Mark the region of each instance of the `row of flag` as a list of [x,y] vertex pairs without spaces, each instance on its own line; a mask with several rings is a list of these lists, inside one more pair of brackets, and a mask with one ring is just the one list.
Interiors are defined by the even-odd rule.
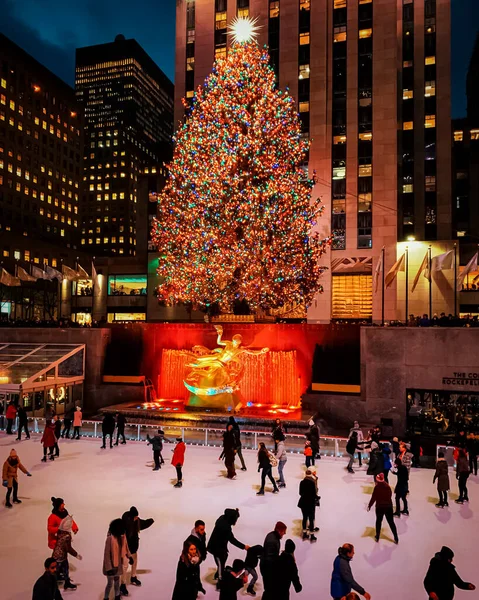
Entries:
[[[455,253],[453,249],[431,259],[431,265],[429,268],[429,254],[427,251],[415,276],[412,287],[411,292],[414,292],[422,273],[427,280],[431,281],[432,272],[447,270],[454,268]],[[478,253],[476,253],[461,272],[458,276],[456,281],[457,291],[461,291],[464,280],[468,274],[478,270]],[[393,282],[399,271],[405,272],[406,254],[404,253],[391,268],[385,277],[385,288],[389,287]],[[376,269],[374,279],[375,292],[377,291],[379,278],[383,268],[383,253],[381,253]]]
[[34,282],[39,279],[50,280],[57,279],[60,283],[64,280],[72,281],[78,279],[92,279],[93,287],[96,283],[97,279],[97,273],[94,265],[92,261],[92,275],[90,276],[85,269],[78,265],[76,270],[62,264],[61,271],[47,265],[41,268],[31,265],[31,275],[21,266],[16,266],[16,276],[12,275],[4,268],[1,269],[0,278],[0,283],[6,286],[12,287],[21,285],[21,281],[28,282]]

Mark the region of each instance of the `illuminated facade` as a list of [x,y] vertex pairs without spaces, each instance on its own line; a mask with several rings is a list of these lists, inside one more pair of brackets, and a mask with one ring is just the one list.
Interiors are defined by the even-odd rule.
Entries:
[[115,42],[78,49],[76,57],[76,94],[85,111],[85,138],[84,189],[81,232],[81,246],[96,256],[132,256],[136,255],[138,207],[138,178],[146,165],[158,165],[170,145],[173,128],[173,85],[135,40],[117,36]]

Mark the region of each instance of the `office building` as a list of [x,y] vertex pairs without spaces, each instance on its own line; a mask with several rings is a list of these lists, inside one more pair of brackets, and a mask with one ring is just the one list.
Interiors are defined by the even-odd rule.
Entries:
[[127,40],[120,34],[114,42],[77,49],[76,60],[76,91],[78,100],[85,110],[85,135],[84,192],[82,209],[81,246],[96,256],[132,256],[136,255],[138,206],[138,177],[146,166],[157,166],[168,152],[173,130],[173,84],[134,39]]
[[[373,290],[373,275],[384,245],[386,273],[397,258],[397,243],[409,239],[437,241],[451,239],[450,51],[450,0],[177,0],[175,122],[183,117],[182,97],[190,98],[211,70],[213,62],[228,52],[227,26],[236,15],[258,18],[260,46],[267,43],[280,88],[288,88],[296,100],[304,134],[312,140],[309,156],[309,168],[316,171],[318,183],[313,193],[323,199],[325,210],[318,226],[320,234],[333,236],[332,247],[323,263],[330,268],[322,277],[324,293],[308,310],[308,319],[314,322],[339,318],[380,319],[382,294]],[[398,299],[394,283],[385,295],[385,319],[396,319]]]

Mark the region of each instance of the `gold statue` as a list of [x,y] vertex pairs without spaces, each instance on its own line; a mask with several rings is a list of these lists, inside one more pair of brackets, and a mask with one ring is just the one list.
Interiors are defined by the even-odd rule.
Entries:
[[[223,329],[221,325],[216,325],[218,348],[211,350],[203,346],[194,346],[192,352],[187,353],[193,360],[186,365],[189,370],[184,381],[184,385],[192,394],[188,403],[189,406],[208,406],[216,408],[224,407],[228,409],[239,403],[234,401],[238,399],[239,382],[243,374],[244,366],[241,358],[243,354],[260,355],[267,353],[269,349],[254,350],[240,347],[242,342],[242,336],[238,334],[234,335],[231,341],[222,339]],[[207,402],[206,397],[211,399]]]

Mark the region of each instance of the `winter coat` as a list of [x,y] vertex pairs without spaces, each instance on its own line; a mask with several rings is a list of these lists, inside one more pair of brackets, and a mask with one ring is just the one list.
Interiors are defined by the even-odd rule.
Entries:
[[367,475],[376,475],[384,471],[384,455],[380,449],[376,449],[372,451],[371,450],[369,463],[367,471]]
[[117,427],[119,431],[124,431],[126,424],[126,417],[122,414],[120,413],[117,418],[116,423]]
[[15,405],[11,404],[10,403],[7,407],[6,411],[5,416],[7,419],[15,419],[16,417],[17,411]]
[[242,577],[237,577],[233,575],[231,567],[226,567],[222,579],[220,591],[219,600],[237,600],[237,592],[244,586],[244,582]]
[[243,550],[245,546],[236,539],[232,531],[232,525],[236,523],[238,517],[238,513],[236,509],[226,509],[223,515],[218,518],[216,522],[207,547],[208,552],[215,556],[228,556],[228,542]]
[[[56,513],[52,512],[48,519],[47,523],[48,539],[48,546],[50,549],[54,549],[57,543],[57,536],[61,522],[68,515],[68,511],[64,510],[64,511],[60,513]],[[77,524],[73,520],[72,530],[75,534],[78,532],[78,528]]]
[[354,455],[357,449],[358,445],[358,441],[356,436],[351,436],[353,437],[350,437],[346,445],[346,452],[351,455]]
[[194,565],[190,563],[186,563],[181,556],[177,565],[176,581],[173,593],[172,600],[196,600],[198,592],[201,587],[199,564]]
[[269,454],[267,451],[259,451],[258,454],[258,461],[259,469],[267,468],[271,468],[271,464]]
[[300,482],[299,489],[300,498],[298,502],[298,507],[301,509],[309,510],[313,509],[316,505],[316,486],[314,480],[308,477],[306,477]]
[[206,559],[207,555],[206,545],[206,534],[201,535],[195,531],[195,528],[193,528],[190,535],[186,541],[195,546],[200,557],[202,562]]
[[8,481],[7,486],[12,488],[13,484],[13,480],[18,481],[18,469],[20,469],[23,473],[27,474],[27,470],[20,461],[17,455],[18,463],[15,465],[10,464],[9,458],[5,462],[3,466],[2,475],[2,481]]
[[278,441],[277,445],[276,456],[278,462],[286,462],[287,460],[287,455],[285,447],[284,441]]
[[102,421],[102,433],[106,435],[113,434],[113,433],[115,429],[115,420],[113,416],[113,415],[107,413],[104,417]]
[[57,419],[54,423],[54,433],[57,440],[61,437],[62,421],[59,419]]
[[411,467],[412,463],[413,455],[411,452],[407,451],[399,455],[399,457],[401,460],[403,465],[407,468],[409,474]]
[[362,429],[358,427],[359,428],[354,428],[354,427],[350,429],[350,430],[348,438],[349,440],[351,437],[353,432],[355,432],[357,433],[357,437],[358,443],[362,442],[364,439],[364,435]]
[[382,449],[383,459],[383,466],[384,464],[383,470],[385,471],[389,471],[390,470],[392,466],[390,458],[391,450],[388,446],[384,446]]
[[458,476],[461,474],[470,473],[468,458],[465,456],[461,457],[458,457],[456,465],[456,475]]
[[47,570],[36,582],[34,586],[32,600],[62,600],[62,596],[58,588],[57,578],[49,572]]
[[310,441],[312,450],[314,455],[318,453],[320,445],[319,441],[320,439],[320,433],[319,429],[317,425],[312,425],[307,435],[308,440]]
[[19,406],[17,413],[17,416],[19,420],[19,424],[27,424],[28,422],[28,417],[27,413],[23,407]]
[[464,590],[468,589],[468,584],[461,579],[457,573],[454,565],[448,561],[441,557],[440,553],[436,553],[435,557],[431,559],[429,568],[424,581],[424,586],[428,594],[434,593],[438,596],[439,600],[453,600],[455,591],[454,586]]
[[376,502],[376,508],[392,508],[392,492],[391,488],[387,482],[380,482],[375,485],[375,487],[368,506],[370,510]]
[[126,540],[126,536],[122,534],[121,545],[119,549],[118,565],[114,564],[113,543],[112,535],[108,533],[105,544],[103,566],[103,574],[106,575],[108,571],[115,571],[115,576],[121,576],[124,572],[126,559],[129,559],[131,555]]
[[263,547],[260,545],[256,545],[251,547],[247,551],[245,561],[245,566],[252,568],[256,568],[258,565],[259,559],[263,554]]
[[313,450],[311,446],[312,445],[308,445],[307,447],[306,445],[303,453],[306,457],[312,457],[313,455]]
[[242,446],[241,440],[240,429],[238,424],[233,417],[233,421],[229,421],[227,425],[227,428],[230,423],[233,427],[232,431],[233,431],[235,439],[235,449],[241,448]]
[[338,554],[333,564],[333,570],[331,582],[331,596],[334,598],[342,598],[348,594],[353,590],[359,594],[364,595],[365,591],[354,579],[351,569],[349,557]]
[[148,435],[147,434],[147,439],[148,441],[152,446],[153,451],[160,452],[163,450],[163,437],[158,434],[152,438]]
[[186,446],[184,442],[179,442],[175,447],[171,463],[173,465],[176,467],[178,465],[183,466],[184,462],[184,458],[185,454]]
[[398,467],[391,472],[397,476],[397,483],[395,487],[395,494],[400,495],[406,495],[409,491],[408,487],[409,473],[406,467],[402,463],[402,465]]
[[474,436],[472,437],[468,437],[467,440],[467,451],[469,456],[471,457],[475,457],[478,455],[479,449],[479,440]]
[[130,512],[126,511],[122,516],[122,519],[125,525],[127,542],[129,550],[133,554],[137,552],[139,547],[139,532],[149,528],[154,522],[153,518],[145,519],[140,519],[136,520],[132,517]]
[[76,427],[81,427],[82,425],[82,412],[81,410],[79,411],[75,411],[73,415],[73,426]]
[[448,470],[448,464],[444,458],[439,458],[436,464],[436,471],[433,480],[433,484],[437,480],[437,487],[438,491],[443,492],[450,490],[450,484]]
[[263,554],[261,558],[261,565],[267,564],[271,564],[280,556],[280,551],[281,539],[277,531],[272,531],[266,535],[263,546]]
[[57,542],[52,554],[52,557],[58,562],[64,561],[68,559],[68,554],[77,557],[78,553],[74,550],[71,543],[72,541],[72,536],[70,532],[59,530],[57,536]]
[[50,448],[54,446],[58,439],[55,436],[55,428],[54,423],[50,425],[46,425],[41,439],[41,443],[43,444],[44,448]]
[[234,430],[226,431],[223,435],[223,447],[225,455],[233,459],[235,451],[237,447],[237,442]]
[[289,600],[290,596],[290,587],[292,583],[296,593],[301,592],[302,588],[299,578],[298,569],[293,555],[285,552],[284,552],[276,559],[274,567],[274,575],[272,589],[272,597],[276,600]]

